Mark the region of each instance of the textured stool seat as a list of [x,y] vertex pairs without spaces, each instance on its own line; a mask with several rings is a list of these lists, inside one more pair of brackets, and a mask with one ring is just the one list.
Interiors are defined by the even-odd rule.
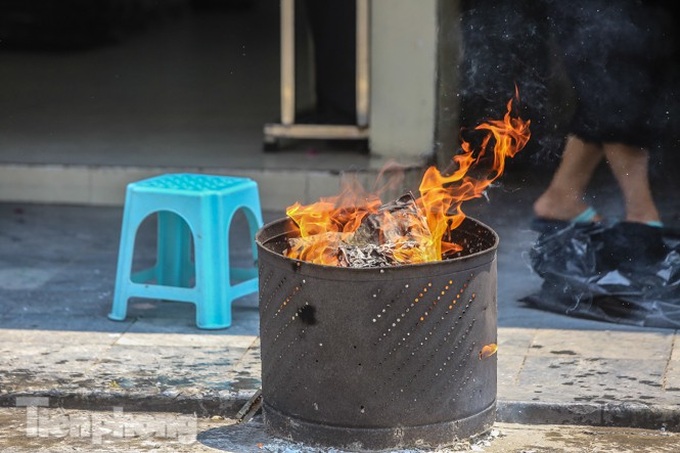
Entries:
[[[247,178],[199,174],[166,174],[127,184],[113,301],[109,319],[125,320],[129,298],[135,297],[195,303],[196,309],[196,323],[199,328],[210,329],[225,328],[231,326],[231,304],[233,300],[258,290],[258,279],[256,262],[251,267],[239,268],[230,266],[229,241],[229,230],[234,214],[241,208],[247,219],[253,258],[257,256],[255,234],[263,224],[257,183]],[[157,212],[157,249],[156,264],[152,267],[133,273],[132,268],[136,235],[139,227],[146,218]],[[191,249],[193,237],[193,262]]]

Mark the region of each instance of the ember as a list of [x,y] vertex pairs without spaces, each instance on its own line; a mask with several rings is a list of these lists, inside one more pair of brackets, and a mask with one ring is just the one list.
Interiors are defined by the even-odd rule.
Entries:
[[[383,204],[378,195],[368,193],[356,182],[345,187],[339,196],[325,198],[306,206],[296,203],[288,208],[286,214],[299,228],[299,237],[290,237],[285,256],[318,264],[346,267],[379,267],[430,262],[444,259],[464,250],[462,245],[456,242],[453,232],[464,220],[466,214],[460,209],[463,202],[481,196],[491,183],[503,173],[506,157],[512,157],[524,147],[530,138],[530,121],[511,116],[513,99],[507,102],[507,112],[502,120],[491,120],[477,126],[474,130],[486,132],[478,150],[465,141],[461,145],[461,153],[452,158],[452,172],[441,173],[434,165],[426,170],[419,187],[420,197],[416,199],[412,194],[408,193],[394,201]],[[480,175],[472,177],[471,170]]]
[[498,348],[497,344],[493,343],[482,346],[484,347],[479,351],[479,359],[482,360],[490,357],[496,353],[498,349]]

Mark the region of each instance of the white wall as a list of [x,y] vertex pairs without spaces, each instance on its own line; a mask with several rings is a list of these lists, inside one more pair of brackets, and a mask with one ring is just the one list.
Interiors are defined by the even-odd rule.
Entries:
[[389,158],[416,157],[432,152],[435,130],[436,92],[437,0],[372,0],[371,5],[371,78],[370,146],[372,153]]

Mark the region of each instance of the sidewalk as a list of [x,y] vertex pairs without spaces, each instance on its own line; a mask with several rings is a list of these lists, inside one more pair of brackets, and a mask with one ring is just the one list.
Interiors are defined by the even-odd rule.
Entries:
[[[132,300],[126,322],[107,320],[113,290],[121,214],[120,208],[0,203],[0,406],[14,407],[16,396],[48,396],[51,406],[106,410],[119,405],[128,410],[195,412],[199,417],[221,416],[232,417],[260,386],[257,295],[251,295],[234,303],[232,328],[212,332],[195,328],[192,304]],[[572,318],[527,308],[517,300],[538,288],[541,279],[532,274],[524,255],[536,235],[526,228],[535,189],[516,190],[508,186],[493,191],[491,201],[472,204],[465,212],[489,224],[502,237],[498,255],[499,348],[498,353],[498,422],[537,424],[580,424],[680,430],[680,340],[676,331],[630,327]],[[142,260],[152,256],[153,249],[149,228],[140,232]],[[281,217],[283,212],[265,211],[265,223]]]

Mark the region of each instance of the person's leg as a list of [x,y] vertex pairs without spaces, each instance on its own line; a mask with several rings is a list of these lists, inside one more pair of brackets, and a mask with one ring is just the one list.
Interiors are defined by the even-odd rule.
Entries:
[[[570,220],[582,213],[588,208],[588,204],[583,200],[585,192],[595,170],[602,160],[603,152],[599,145],[585,142],[571,135],[567,140],[561,161],[548,188],[535,202],[533,207],[535,215],[542,218],[558,220]],[[598,216],[595,220],[599,220]]]
[[645,149],[618,143],[606,143],[603,147],[606,159],[619,185],[624,199],[626,216],[625,220],[631,222],[656,224],[660,221],[659,213],[653,198],[649,182],[648,167],[649,155]]
[[356,124],[356,0],[307,0],[305,6],[308,16],[314,48],[314,64],[316,103],[316,115],[315,122],[326,124]]

